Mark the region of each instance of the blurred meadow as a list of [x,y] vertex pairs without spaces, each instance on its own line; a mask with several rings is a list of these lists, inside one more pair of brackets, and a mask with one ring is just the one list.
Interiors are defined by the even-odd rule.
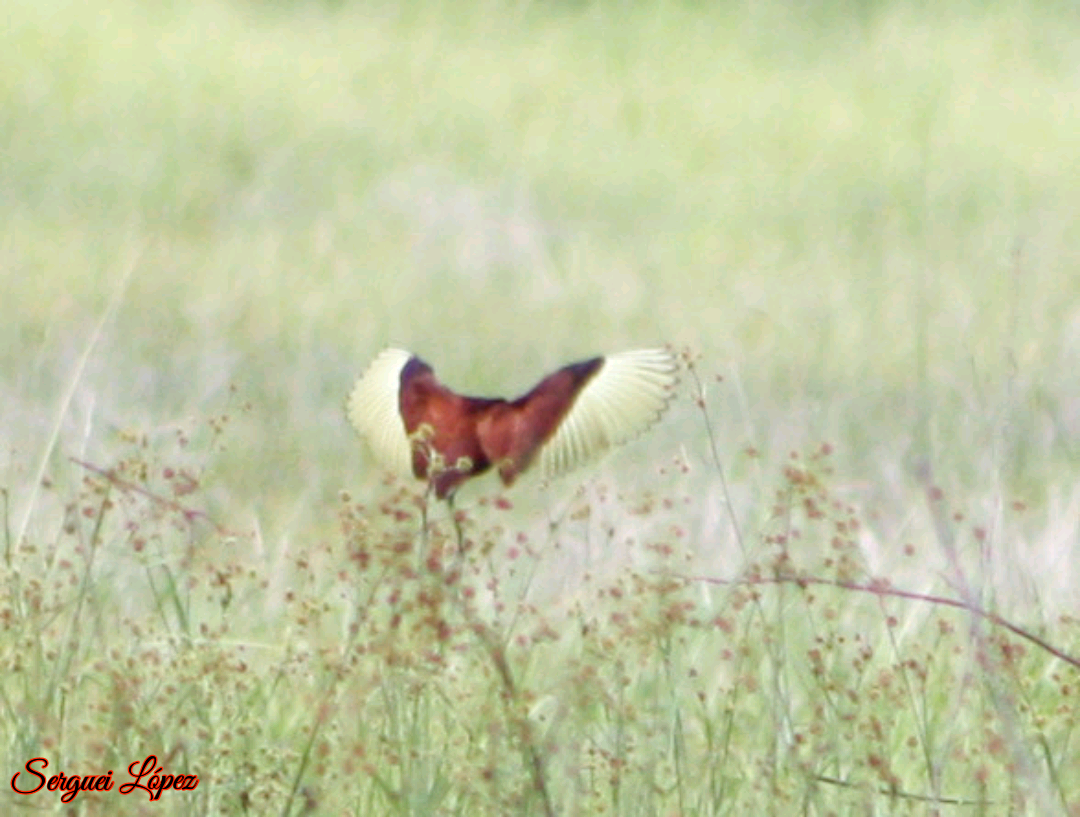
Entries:
[[[1080,10],[1057,0],[729,2],[418,2],[6,0],[0,32],[0,299],[0,485],[6,535],[0,571],[0,732],[5,775],[46,756],[49,773],[104,774],[154,753],[168,773],[200,775],[197,790],[146,795],[4,791],[1,803],[61,814],[684,814],[1080,814]],[[388,483],[344,418],[345,395],[371,358],[392,343],[425,357],[445,382],[463,393],[519,395],[551,368],[594,354],[670,343],[688,363],[673,409],[646,437],[549,487],[528,480],[502,497],[492,480],[461,498],[468,548],[458,554],[446,508],[432,508],[429,536],[418,534],[417,487]]]

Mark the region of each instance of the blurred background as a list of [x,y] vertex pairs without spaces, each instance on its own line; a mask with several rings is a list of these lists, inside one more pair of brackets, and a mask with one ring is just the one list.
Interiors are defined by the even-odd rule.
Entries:
[[[992,510],[1015,498],[1027,504],[1062,560],[1075,547],[1080,451],[1080,68],[1080,15],[1075,4],[1045,0],[929,4],[911,0],[688,2],[175,2],[7,0],[0,35],[0,321],[1,473],[15,517],[30,504],[39,467],[55,481],[81,479],[71,455],[107,467],[125,434],[172,440],[176,427],[226,417],[230,426],[203,482],[219,518],[285,536],[335,523],[327,509],[342,488],[363,497],[379,477],[342,414],[349,386],[384,345],[401,345],[429,359],[445,382],[468,394],[518,394],[553,366],[594,354],[668,342],[697,354],[721,454],[737,487],[750,466],[749,446],[769,463],[824,440],[834,445],[837,479],[872,516],[901,529],[929,471],[958,507]],[[600,468],[613,480],[684,454],[708,504],[716,477],[688,380],[684,398],[656,433]]]

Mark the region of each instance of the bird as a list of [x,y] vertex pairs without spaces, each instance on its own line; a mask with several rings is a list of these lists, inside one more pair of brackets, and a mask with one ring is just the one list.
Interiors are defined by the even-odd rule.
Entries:
[[464,482],[493,470],[508,488],[524,471],[539,470],[545,478],[555,478],[634,438],[661,419],[673,397],[679,371],[675,356],[667,349],[651,348],[598,356],[566,365],[545,377],[527,393],[515,399],[462,396],[438,381],[431,366],[418,356],[399,348],[386,348],[374,360],[354,385],[347,402],[347,417],[384,468],[400,475],[426,481],[428,490],[453,505],[453,495]]

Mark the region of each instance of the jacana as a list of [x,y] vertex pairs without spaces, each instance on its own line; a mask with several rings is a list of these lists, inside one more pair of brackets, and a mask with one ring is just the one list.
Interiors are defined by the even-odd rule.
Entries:
[[536,468],[547,478],[558,476],[633,438],[660,419],[672,397],[677,378],[676,358],[665,349],[646,349],[595,357],[566,366],[542,379],[532,390],[515,400],[461,396],[440,383],[429,364],[407,351],[391,348],[383,351],[358,380],[348,400],[348,417],[383,466],[402,475],[425,480],[438,498],[452,500],[454,492],[467,480],[495,469],[504,485],[510,486],[521,473]]

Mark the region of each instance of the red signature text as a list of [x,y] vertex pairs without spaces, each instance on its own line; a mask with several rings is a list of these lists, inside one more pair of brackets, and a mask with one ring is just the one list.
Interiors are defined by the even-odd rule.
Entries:
[[137,772],[138,761],[131,763],[128,767],[128,773],[135,778],[133,782],[123,784],[118,789],[121,794],[126,795],[138,789],[148,792],[150,801],[159,799],[162,792],[169,789],[178,790],[188,790],[195,789],[199,783],[197,775],[182,775],[160,774],[164,769],[157,766],[157,756],[149,755],[142,762]]
[[62,772],[47,778],[34,767],[47,768],[48,760],[42,756],[29,760],[25,765],[25,770],[35,777],[38,782],[30,788],[25,789],[19,788],[18,782],[21,772],[17,773],[12,777],[11,784],[13,790],[18,793],[28,795],[45,788],[49,791],[64,791],[60,798],[63,803],[68,803],[75,799],[80,791],[109,791],[113,788],[112,769],[106,775],[66,775]]
[[[112,791],[114,782],[112,769],[105,774],[79,775],[66,775],[62,771],[48,777],[42,773],[50,763],[45,757],[36,757],[26,762],[24,769],[34,780],[21,779],[23,772],[16,773],[11,780],[11,789],[20,794],[29,795],[45,789],[52,792],[62,791],[61,802],[70,803],[80,792],[97,791]],[[119,793],[125,795],[137,790],[142,790],[148,794],[151,801],[159,799],[163,792],[170,789],[178,791],[195,789],[199,784],[198,775],[182,775],[162,774],[163,768],[159,766],[156,755],[149,755],[143,760],[130,763],[127,770],[133,780],[118,787]]]

